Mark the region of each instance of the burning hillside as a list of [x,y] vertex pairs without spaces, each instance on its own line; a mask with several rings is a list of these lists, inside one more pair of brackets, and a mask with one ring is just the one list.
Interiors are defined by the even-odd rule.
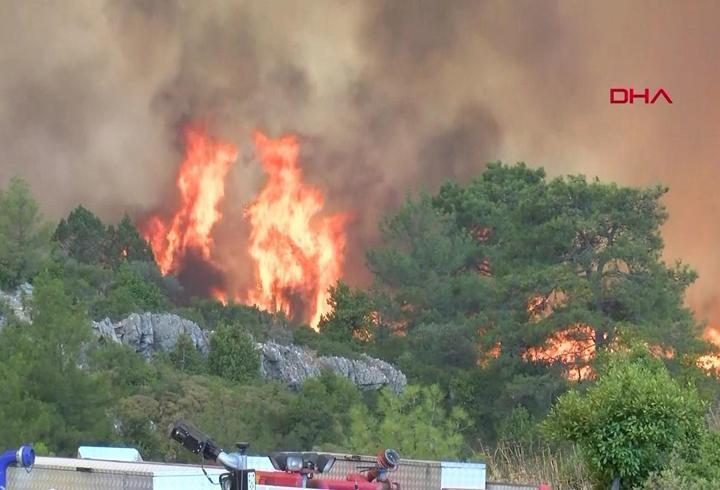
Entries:
[[[558,330],[549,335],[544,344],[540,346],[529,347],[521,356],[527,361],[562,365],[569,380],[576,381],[585,380],[593,377],[594,373],[591,363],[597,351],[596,340],[596,331],[591,325],[572,325],[562,329]],[[555,307],[562,305],[567,298],[562,292],[553,291],[550,295],[544,296],[539,294],[532,297],[528,300],[527,307],[528,315],[532,321],[537,321],[552,315]],[[712,372],[720,375],[720,354],[707,354],[697,358],[696,365],[708,372]],[[704,339],[720,349],[720,328],[707,326],[704,333]],[[657,345],[649,345],[651,352],[658,357],[673,358],[675,354],[672,349]],[[501,346],[497,345],[485,357],[498,357]],[[618,345],[609,347],[614,350]],[[603,336],[607,340],[607,333]]]
[[[523,354],[524,360],[549,364],[558,364],[562,365],[568,379],[575,381],[590,379],[594,376],[594,371],[590,364],[596,354],[595,331],[592,327],[585,325],[576,325],[555,332],[549,336],[543,346],[533,347],[528,348]],[[720,354],[708,354],[697,357],[696,365],[709,373],[714,373],[720,375]],[[672,349],[656,345],[648,346],[653,355],[670,359],[674,357],[674,353]],[[715,328],[707,327],[704,338],[716,347],[720,349],[720,336]],[[499,354],[499,347],[486,355],[496,358]]]
[[180,198],[177,209],[168,219],[157,214],[150,217],[142,228],[151,246],[163,274],[180,274],[194,262],[201,261],[203,265],[219,272],[223,280],[205,286],[205,291],[224,303],[231,299],[270,311],[280,312],[297,321],[304,321],[316,328],[322,314],[327,313],[328,288],[341,278],[347,215],[321,216],[324,200],[321,190],[306,185],[298,161],[299,145],[295,136],[272,139],[259,132],[255,134],[256,150],[267,178],[264,187],[246,209],[244,218],[252,227],[246,243],[237,243],[237,254],[248,254],[253,267],[253,287],[245,291],[229,289],[227,277],[234,270],[214,254],[213,229],[225,219],[221,209],[225,193],[233,191],[227,188],[227,176],[238,155],[238,149],[232,144],[215,140],[201,130],[188,129],[185,134],[185,158],[179,169],[176,183]]

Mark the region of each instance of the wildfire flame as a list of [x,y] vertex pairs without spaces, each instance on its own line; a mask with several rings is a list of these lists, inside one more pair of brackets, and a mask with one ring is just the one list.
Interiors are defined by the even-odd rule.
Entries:
[[593,372],[589,364],[595,354],[595,330],[588,325],[577,325],[554,333],[547,339],[545,348],[533,347],[527,349],[524,358],[537,362],[554,363],[559,362],[566,366],[568,378],[572,380],[579,380],[588,379]]
[[[272,140],[259,131],[254,136],[257,151],[268,179],[257,199],[245,210],[252,227],[248,252],[254,261],[257,287],[248,292],[249,302],[269,311],[281,311],[290,317],[302,316],[313,328],[317,328],[320,318],[330,310],[328,288],[336,283],[341,275],[345,242],[344,228],[349,217],[343,213],[324,217],[318,216],[323,207],[324,201],[320,191],[305,184],[298,162],[299,145],[294,135]],[[297,311],[301,305],[305,306],[305,311]]]
[[[716,354],[710,354],[699,357],[697,365],[709,372],[713,372],[720,375],[720,356]],[[705,330],[704,335],[704,339],[718,347],[720,347],[720,326],[709,326]]]
[[227,306],[228,302],[228,297],[227,293],[217,288],[212,288],[211,290],[211,294],[216,300],[222,304],[222,305]]
[[[524,358],[528,360],[550,363],[560,362],[565,366],[569,380],[575,381],[589,379],[594,373],[588,363],[593,359],[596,349],[594,341],[595,330],[588,326],[577,326],[554,333],[548,340],[545,348],[530,348],[525,353]],[[707,354],[697,358],[696,365],[708,373],[714,373],[720,376],[720,354]],[[657,345],[647,345],[654,356],[672,359],[675,355],[673,349],[665,346]],[[720,347],[720,329],[714,328],[707,328],[704,337],[713,344]]]
[[179,170],[177,181],[177,186],[180,193],[180,205],[172,218],[167,222],[157,215],[150,218],[143,228],[144,234],[150,243],[160,270],[165,274],[176,271],[186,251],[191,248],[199,252],[204,259],[210,260],[212,244],[211,232],[213,227],[222,217],[218,207],[224,196],[226,176],[233,162],[237,159],[238,151],[234,145],[211,139],[204,131],[196,128],[188,128],[185,132],[185,158]]
[[[328,290],[341,276],[345,238],[344,228],[349,216],[342,214],[320,217],[324,202],[321,191],[305,184],[298,162],[299,146],[294,135],[272,140],[258,131],[255,135],[255,144],[268,179],[263,189],[244,213],[251,225],[248,253],[254,264],[256,286],[248,291],[246,302],[267,310],[284,312],[288,317],[305,319],[316,329],[322,315],[329,312]],[[211,234],[214,226],[223,218],[219,208],[225,194],[225,182],[229,169],[238,156],[238,150],[234,145],[213,139],[197,128],[188,128],[185,133],[186,155],[178,173],[177,184],[180,195],[180,206],[168,221],[157,215],[151,216],[142,229],[151,246],[160,269],[164,275],[181,270],[186,253],[190,248],[201,257],[222,269],[222,265],[212,261],[213,241]],[[241,301],[241,295],[215,287],[210,292],[220,303],[227,304],[230,297]]]

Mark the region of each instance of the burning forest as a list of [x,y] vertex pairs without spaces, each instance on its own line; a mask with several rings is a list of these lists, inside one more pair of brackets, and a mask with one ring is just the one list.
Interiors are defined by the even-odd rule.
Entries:
[[[26,2],[0,1],[0,265],[0,411],[0,441],[43,443],[46,454],[75,454],[80,442],[94,440],[146,448],[150,457],[169,461],[179,456],[160,433],[176,416],[203,419],[228,441],[249,440],[261,451],[331,447],[354,454],[376,454],[379,447],[396,447],[404,457],[462,461],[509,440],[523,451],[579,445],[593,488],[606,488],[652,461],[621,488],[677,488],[678,482],[658,485],[646,478],[688,477],[703,464],[720,462],[717,411],[720,404],[720,209],[717,156],[720,108],[717,100],[720,2],[586,2],[377,0],[373,2],[79,0],[68,2]],[[718,471],[702,471],[697,488],[720,488]],[[578,475],[558,475],[553,488],[580,488]],[[224,407],[242,407],[243,417],[218,417]],[[576,457],[552,466],[556,472],[579,467]],[[715,427],[705,426],[706,407],[712,407]],[[545,431],[554,418],[556,446]],[[373,397],[362,391],[393,386]]]
[[[720,309],[714,278],[720,274],[720,263],[715,252],[720,233],[714,188],[717,168],[712,150],[718,118],[696,94],[711,92],[717,66],[702,63],[703,77],[692,78],[682,51],[712,57],[715,8],[676,7],[682,16],[632,7],[626,17],[645,17],[644,30],[622,23],[601,4],[591,8],[556,4],[547,8],[474,2],[428,3],[417,9],[399,1],[286,7],[276,3],[231,1],[215,7],[203,2],[80,2],[68,6],[17,4],[0,17],[9,55],[0,110],[0,139],[4,148],[0,177],[22,174],[37,190],[41,204],[57,220],[80,202],[113,222],[128,212],[150,243],[161,271],[180,280],[188,296],[214,297],[225,302],[253,305],[315,326],[329,310],[327,288],[341,278],[361,288],[376,279],[366,266],[366,252],[382,242],[378,224],[385,215],[401,209],[406,192],[435,192],[447,180],[464,184],[484,173],[488,160],[531,161],[553,176],[582,174],[632,187],[666,182],[672,190],[664,197],[671,218],[660,229],[666,245],[659,251],[668,264],[681,257],[700,271],[688,288],[686,299],[700,323],[718,324]],[[640,110],[608,104],[606,91],[617,81],[618,53],[622,53],[628,80],[651,80],[667,88],[675,103]],[[489,278],[497,265],[490,256],[469,265]],[[470,233],[491,239],[495,231],[479,223]],[[559,330],[584,328],[592,322],[570,321]],[[681,19],[692,19],[700,28],[688,34]],[[178,145],[177,127],[186,128]]]
[[[238,149],[234,144],[218,141],[201,129],[190,127],[185,130],[185,157],[179,168],[176,183],[179,196],[178,207],[168,216],[153,214],[142,223],[141,228],[150,244],[162,273],[181,276],[190,267],[200,267],[214,271],[212,284],[189,285],[195,290],[209,294],[224,303],[231,301],[255,306],[270,312],[281,312],[291,319],[317,327],[322,315],[329,312],[329,289],[342,276],[345,242],[345,226],[349,218],[347,214],[327,215],[323,213],[324,199],[320,190],[305,183],[299,161],[299,144],[296,136],[291,135],[273,139],[258,131],[254,135],[255,151],[267,179],[256,197],[246,207],[243,217],[250,226],[250,234],[245,240],[232,244],[237,255],[247,255],[252,265],[252,286],[246,291],[234,290],[228,287],[230,270],[215,254],[213,230],[224,218],[222,207],[225,194],[229,192],[227,180],[230,169],[238,157]],[[194,275],[188,280],[197,282],[198,276]]]
[[[254,306],[271,313],[280,313],[295,323],[305,323],[317,330],[321,317],[334,314],[330,291],[343,276],[345,259],[347,226],[352,221],[350,212],[330,213],[325,210],[325,198],[321,189],[306,182],[300,159],[300,140],[293,134],[273,138],[260,131],[254,131],[251,164],[261,167],[263,177],[253,198],[244,203],[242,215],[229,215],[224,210],[225,198],[234,192],[230,179],[231,170],[238,165],[241,152],[237,144],[215,138],[199,125],[187,125],[183,132],[183,159],[177,170],[175,207],[165,212],[151,213],[141,221],[140,228],[150,245],[162,274],[177,276],[190,293],[213,297],[224,304],[233,303]],[[563,366],[569,380],[579,381],[591,378],[594,374],[591,365],[598,347],[596,329],[591,325],[573,323],[552,332],[539,344],[528,346],[521,354],[525,362]],[[535,294],[527,301],[526,309],[531,324],[547,319],[567,303],[567,294],[555,291],[547,296]],[[219,254],[215,231],[220,226],[248,230],[245,235],[234,234],[232,242],[224,245],[231,248],[233,257],[242,256],[248,266],[239,271],[226,262],[228,255]],[[489,226],[472,225],[466,232],[481,246],[489,246],[494,236]],[[488,281],[494,280],[493,268],[487,256],[482,256],[474,269],[462,269]],[[707,371],[718,371],[720,364],[719,357],[713,354],[699,356],[697,364]],[[500,341],[485,355],[477,361],[482,365],[501,354],[503,347]],[[650,345],[656,355],[670,358],[675,355],[672,349]],[[707,327],[704,338],[720,348],[715,329]],[[369,312],[370,317],[378,318],[378,312]]]

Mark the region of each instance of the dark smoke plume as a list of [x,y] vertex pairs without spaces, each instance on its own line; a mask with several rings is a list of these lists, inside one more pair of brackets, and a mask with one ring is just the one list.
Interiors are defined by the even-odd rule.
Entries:
[[[302,161],[308,180],[324,189],[331,210],[350,210],[356,215],[350,229],[347,271],[351,281],[364,281],[363,250],[377,239],[377,219],[400,204],[407,190],[434,189],[447,178],[464,180],[482,171],[487,160],[523,161],[546,167],[551,174],[582,173],[631,185],[668,184],[671,219],[665,231],[669,259],[681,257],[699,270],[701,278],[689,298],[702,317],[720,320],[716,277],[720,276],[720,202],[715,191],[720,172],[715,153],[720,136],[720,105],[717,92],[720,3],[705,1],[688,2],[454,1],[209,1],[74,0],[70,2],[0,2],[0,182],[17,173],[29,180],[49,216],[58,218],[80,202],[110,221],[129,211],[137,216],[174,207],[174,176],[181,159],[176,129],[186,121],[202,120],[217,135],[241,146],[242,157],[232,172],[224,208],[227,218],[217,230],[218,255],[232,258],[236,276],[251,277],[248,261],[242,257],[248,232],[241,223],[243,206],[255,195],[263,180],[248,136],[257,127],[274,135],[292,131],[301,135]],[[610,106],[609,86],[664,87],[672,95],[674,105]]]

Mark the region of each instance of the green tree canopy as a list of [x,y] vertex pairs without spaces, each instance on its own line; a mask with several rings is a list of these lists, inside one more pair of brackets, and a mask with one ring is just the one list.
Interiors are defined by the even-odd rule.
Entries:
[[67,218],[60,221],[53,236],[54,240],[58,242],[62,250],[70,257],[82,263],[89,264],[103,264],[106,260],[106,252],[108,245],[108,240],[106,227],[98,217],[83,206],[79,205],[71,211]]
[[296,450],[343,450],[347,448],[347,442],[351,421],[350,412],[352,407],[362,402],[357,388],[348,380],[329,372],[323,372],[319,377],[307,380],[301,386],[298,395],[288,407],[288,412],[282,423],[283,432],[287,434],[284,441],[285,447]]
[[107,230],[107,248],[105,252],[108,261],[113,267],[117,267],[123,262],[155,262],[154,256],[151,248],[147,241],[142,237],[126,213],[120,222],[117,227],[109,226]]
[[[696,275],[682,264],[669,267],[661,260],[662,244],[660,229],[668,214],[659,200],[667,190],[660,187],[644,189],[626,188],[597,181],[589,182],[582,176],[547,180],[543,169],[531,169],[522,164],[512,166],[493,164],[467,187],[447,183],[433,199],[426,196],[417,201],[410,201],[396,214],[387,219],[382,226],[383,246],[369,252],[368,260],[380,289],[389,299],[383,312],[384,319],[411,330],[421,324],[471,318],[482,330],[482,342],[488,349],[500,343],[505,353],[517,356],[529,347],[542,346],[552,332],[577,324],[593,326],[593,340],[599,348],[610,343],[622,329],[636,332],[648,341],[672,345],[678,351],[696,350],[698,328],[683,301],[684,292]],[[533,314],[527,310],[532,299],[539,300],[540,310],[550,314]]]
[[30,279],[39,269],[42,262],[49,251],[50,229],[43,219],[37,203],[32,197],[28,184],[20,178],[15,177],[11,179],[6,190],[0,192],[0,287],[13,288]]
[[98,438],[111,438],[111,422],[105,415],[110,403],[109,387],[102,375],[90,372],[83,367],[85,355],[84,347],[91,338],[89,321],[81,305],[74,305],[59,280],[43,272],[36,278],[33,298],[30,306],[32,323],[4,328],[0,334],[0,372],[16,374],[8,376],[5,389],[9,391],[8,398],[3,398],[3,406],[28,408],[5,414],[4,424],[14,431],[3,440],[10,445],[30,441],[44,442],[54,452],[68,453],[76,450],[79,444]]
[[353,451],[360,454],[375,454],[379,449],[388,448],[397,449],[404,458],[444,460],[448,458],[463,458],[466,447],[463,434],[470,428],[469,418],[461,408],[454,408],[448,412],[442,402],[442,392],[437,385],[425,387],[409,385],[400,395],[396,395],[387,389],[383,390],[378,401],[377,409],[374,414],[363,405],[356,405],[351,412],[352,420],[349,443]]
[[[543,169],[531,169],[522,164],[514,166],[491,164],[483,174],[466,187],[447,184],[433,200],[435,207],[442,210],[468,235],[475,237],[478,249],[475,261],[486,259],[491,273],[492,292],[489,317],[481,319],[488,328],[482,336],[487,347],[501,343],[505,352],[518,353],[530,346],[542,346],[551,333],[572,325],[591,325],[594,331],[593,341],[598,348],[611,344],[618,334],[624,331],[654,344],[668,345],[681,352],[694,351],[702,346],[697,340],[699,331],[690,312],[683,304],[684,292],[697,276],[682,264],[667,266],[661,258],[663,246],[660,230],[668,215],[660,199],[668,190],[662,187],[640,188],[620,187],[613,183],[589,182],[581,175],[547,180]],[[537,299],[535,314],[528,314],[528,303]]]
[[99,265],[105,267],[117,268],[124,264],[131,262],[138,262],[155,263],[152,251],[148,243],[140,234],[126,213],[117,226],[110,225],[106,226],[94,213],[80,205],[70,212],[67,218],[61,219],[52,238],[60,245],[61,251],[67,256],[83,264]]
[[479,312],[487,302],[490,286],[487,280],[468,268],[478,253],[478,244],[466,233],[456,225],[452,218],[435,207],[428,196],[423,196],[417,202],[408,200],[404,207],[381,223],[382,246],[368,252],[368,265],[375,276],[382,321],[409,332],[423,323],[443,323]]
[[180,371],[191,374],[200,374],[205,371],[206,361],[197,349],[194,344],[191,337],[183,331],[180,335],[174,348],[169,354],[169,359],[173,366]]
[[352,342],[366,341],[371,339],[374,331],[375,324],[373,316],[373,303],[369,295],[361,290],[352,290],[341,280],[329,289],[330,295],[328,303],[332,308],[331,312],[323,316],[319,324],[319,330],[333,340]]
[[107,316],[115,320],[122,318],[133,312],[160,311],[166,308],[169,304],[161,289],[156,285],[143,279],[143,277],[126,264],[122,264],[115,276],[115,281],[107,290],[105,299],[95,304],[92,310],[93,316],[97,318]]
[[[435,195],[409,199],[403,207],[381,223],[381,245],[368,252],[368,264],[375,277],[374,298],[381,323],[377,334],[390,330],[403,333],[400,340],[376,347],[385,359],[397,361],[414,381],[431,382],[432,378],[450,390],[450,400],[460,401],[484,433],[492,438],[499,414],[508,413],[521,403],[535,418],[543,415],[566,386],[563,370],[618,341],[637,340],[673,349],[676,360],[704,349],[699,326],[683,303],[685,291],[696,275],[683,264],[668,265],[663,262],[660,229],[668,216],[661,200],[667,189],[662,187],[640,188],[623,187],[575,176],[548,179],[543,169],[495,163],[467,185],[447,184]],[[576,350],[565,357],[548,349],[559,331],[575,342]]]

